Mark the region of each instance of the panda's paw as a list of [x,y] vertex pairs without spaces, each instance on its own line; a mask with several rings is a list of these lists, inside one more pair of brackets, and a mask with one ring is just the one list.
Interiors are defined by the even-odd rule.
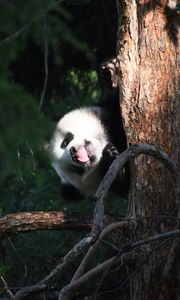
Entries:
[[116,148],[113,144],[109,143],[108,143],[104,149],[102,155],[102,157],[100,161],[99,168],[101,176],[104,177],[104,176],[107,172],[110,166],[114,160],[119,154],[118,150]]
[[109,143],[108,143],[104,149],[103,152],[103,157],[108,159],[109,160],[113,161],[119,154],[118,150],[116,148],[113,144]]

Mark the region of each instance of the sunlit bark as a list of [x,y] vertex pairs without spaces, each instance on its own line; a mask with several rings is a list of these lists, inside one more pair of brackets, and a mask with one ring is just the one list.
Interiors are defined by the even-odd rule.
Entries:
[[[117,47],[117,52],[120,63],[120,105],[128,144],[145,143],[152,144],[167,152],[172,159],[179,163],[180,159],[180,110],[178,53],[179,49],[178,42],[178,26],[179,15],[176,9],[170,6],[167,1],[124,1],[118,0],[117,4],[119,17]],[[173,182],[167,171],[161,163],[150,157],[141,155],[131,165],[132,181],[129,199],[130,203],[130,213],[136,216],[145,216],[150,217],[163,215],[177,217],[178,211],[178,205],[175,200],[175,190]],[[132,277],[131,284],[132,299],[177,299],[179,290],[176,270],[174,269],[178,247],[174,242],[170,241],[154,251],[136,274]],[[161,219],[149,219],[140,224],[138,222],[136,230],[132,232],[131,240],[147,237],[151,234],[159,233],[176,228],[179,224],[168,217]],[[152,251],[153,247],[148,246],[143,248],[137,257],[134,263],[128,267],[131,274],[145,256]]]

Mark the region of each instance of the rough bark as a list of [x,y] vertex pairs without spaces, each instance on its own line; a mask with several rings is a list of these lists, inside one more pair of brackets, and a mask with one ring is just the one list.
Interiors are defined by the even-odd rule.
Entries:
[[[167,1],[153,1],[117,0],[119,19],[118,28],[117,51],[120,64],[120,105],[128,144],[144,143],[153,144],[168,153],[171,158],[180,164],[180,104],[179,93],[178,38],[179,15],[176,9],[172,8]],[[141,154],[131,165],[132,183],[129,197],[130,205],[130,213],[134,216],[157,217],[156,221],[148,218],[137,226],[129,239],[133,240],[147,237],[153,234],[160,233],[174,229],[179,223],[167,218],[160,219],[158,216],[163,215],[177,217],[178,207],[176,201],[174,184],[167,171],[161,163],[150,157]],[[131,289],[132,299],[178,299],[179,290],[176,271],[172,271],[176,260],[177,244],[169,242],[153,252],[149,259],[131,279]],[[154,249],[149,246],[143,248],[140,255],[136,255],[136,261],[129,266],[129,273],[133,272],[143,258]]]
[[[70,212],[54,211],[48,212],[43,211],[39,212],[22,212],[10,214],[0,218],[0,241],[8,236],[16,234],[20,232],[24,232],[38,230],[47,230],[51,229],[55,230],[74,230],[72,231],[81,230],[90,231],[92,227],[93,221],[93,216],[76,212]],[[107,225],[118,220],[118,217],[113,216],[109,215],[104,215],[104,221],[105,225]]]

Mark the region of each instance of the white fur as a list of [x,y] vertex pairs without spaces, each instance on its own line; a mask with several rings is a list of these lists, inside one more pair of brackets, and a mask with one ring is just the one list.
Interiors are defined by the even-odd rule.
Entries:
[[[101,180],[98,168],[104,147],[108,144],[108,138],[104,127],[100,119],[96,113],[94,108],[80,108],[72,111],[66,114],[62,118],[58,123],[52,139],[50,145],[50,152],[52,159],[52,165],[55,169],[61,179],[62,183],[68,183],[74,186],[79,189],[82,194],[89,195],[94,194]],[[78,149],[83,146],[85,146],[90,156],[95,155],[96,159],[92,162],[89,161],[85,163],[75,162],[72,159],[69,151],[72,146]],[[73,138],[65,149],[61,149],[61,144],[65,137],[68,132],[72,133],[74,137]],[[76,170],[76,166],[77,167],[83,168],[84,172],[81,176]]]

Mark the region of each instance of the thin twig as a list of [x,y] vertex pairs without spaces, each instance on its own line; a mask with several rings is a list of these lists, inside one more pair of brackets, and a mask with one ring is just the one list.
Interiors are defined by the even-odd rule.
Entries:
[[[102,275],[102,276],[97,285],[96,289],[94,293],[94,299],[96,299],[98,291],[100,288],[100,287],[102,284],[105,278],[108,274],[110,272],[111,266],[109,266]],[[123,266],[123,261],[122,257],[124,256],[121,256],[121,264],[119,265],[118,266],[118,269]],[[119,264],[119,258],[117,255],[118,261],[118,265]]]
[[2,275],[0,278],[3,284],[5,290],[9,298],[9,299],[14,300],[15,299],[14,296],[10,290],[7,283]]
[[84,271],[89,261],[92,257],[99,245],[99,239],[95,244],[91,246],[86,254],[83,259],[81,263],[73,277],[71,281],[71,283],[75,281],[77,278],[81,277],[84,273]]
[[174,230],[176,231],[165,232],[167,233],[158,234],[152,237],[138,241],[132,244],[126,246],[122,248],[119,252],[119,254],[105,261],[96,267],[87,272],[82,276],[76,280],[64,287],[60,292],[59,296],[59,300],[66,300],[70,294],[78,288],[88,280],[96,276],[100,273],[104,272],[107,268],[109,269],[121,260],[121,256],[126,254],[137,248],[151,243],[156,242],[162,239],[174,238],[175,237],[180,236],[180,230]]
[[0,42],[0,46],[4,45],[7,42],[9,42],[16,39],[19,35],[31,25],[36,22],[47,14],[51,9],[55,7],[59,4],[63,2],[65,0],[59,0],[57,1],[51,1],[51,2],[48,6],[43,12],[39,14],[28,23],[26,24],[18,30],[15,32],[11,34],[5,38]]
[[46,18],[45,14],[43,18],[44,32],[44,59],[45,73],[44,84],[43,89],[41,95],[40,101],[38,109],[38,111],[41,111],[45,97],[47,87],[48,79],[48,46],[47,31]]
[[92,269],[79,278],[63,288],[60,293],[59,296],[59,300],[63,300],[68,299],[67,296],[67,295],[71,293],[84,283],[89,280],[93,277],[98,275],[98,274],[103,272],[105,270],[110,266],[112,266],[117,257],[115,256],[113,256],[113,257],[107,260],[101,264]]
[[61,263],[54,268],[46,277],[39,282],[31,286],[25,287],[18,291],[14,297],[14,300],[20,300],[28,296],[32,293],[39,293],[45,290],[51,283],[55,281],[55,280],[72,261],[79,255],[84,251],[85,251],[91,246],[93,242],[93,238],[91,237],[87,237],[83,239],[72,248],[64,257]]
[[[116,292],[123,288],[126,284],[139,270],[147,261],[152,254],[154,252],[158,249],[168,241],[173,238],[174,237],[170,238],[169,238],[163,241],[157,246],[147,254],[143,260],[131,274],[129,274],[129,276],[120,284],[121,285],[113,289],[111,289],[107,291],[103,291],[99,293],[98,294],[98,295],[102,295],[108,293]],[[125,257],[126,255],[126,254],[124,255]],[[123,257],[123,255],[121,256]]]
[[23,279],[27,277],[27,266],[24,260],[17,250],[12,241],[9,236],[8,239],[8,240],[11,246],[19,259],[23,264],[24,268],[24,272]]
[[[105,235],[109,234],[109,233],[118,229],[123,229],[127,227],[131,221],[131,220],[129,221],[122,221],[115,223],[113,223],[105,227],[101,233],[98,239],[95,243],[95,244],[91,246],[85,256],[75,274],[71,281],[71,283],[84,274],[84,271],[90,260],[93,256],[95,252],[100,244],[100,243],[103,239]],[[120,250],[118,249],[117,249],[118,251]]]

